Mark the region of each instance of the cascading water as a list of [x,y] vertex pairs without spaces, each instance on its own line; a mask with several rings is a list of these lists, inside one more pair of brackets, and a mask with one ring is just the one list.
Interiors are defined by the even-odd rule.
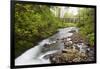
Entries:
[[74,30],[77,32],[78,30],[78,28],[74,27],[68,27],[70,28],[65,28],[57,30],[59,31],[59,32],[52,36],[46,39],[41,41],[38,45],[28,50],[20,56],[19,57],[15,59],[15,65],[25,65],[40,64],[46,64],[51,63],[49,59],[48,58],[44,58],[45,55],[46,57],[46,55],[55,53],[63,49],[64,48],[64,44],[60,41],[62,40],[58,41],[56,40],[59,39],[60,39],[71,36],[73,33],[69,33],[69,31]]

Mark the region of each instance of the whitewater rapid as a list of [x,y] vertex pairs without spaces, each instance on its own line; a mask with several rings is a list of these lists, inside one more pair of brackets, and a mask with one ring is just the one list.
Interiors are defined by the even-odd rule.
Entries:
[[40,52],[42,51],[45,44],[50,44],[55,43],[57,42],[54,40],[59,39],[71,36],[73,33],[69,33],[69,31],[74,30],[77,32],[79,30],[75,27],[69,27],[67,28],[60,29],[57,31],[59,32],[50,37],[41,41],[40,43],[39,41],[39,44],[32,48],[23,53],[22,55],[15,59],[15,63],[16,67],[18,65],[29,65],[42,64],[50,64],[51,63],[49,59],[45,59],[44,56],[46,55],[55,53],[62,49],[63,49],[63,44],[60,42],[59,41],[57,45],[56,43],[57,46],[58,47],[54,50],[51,50],[50,52],[50,50],[46,52],[42,53],[44,52]]

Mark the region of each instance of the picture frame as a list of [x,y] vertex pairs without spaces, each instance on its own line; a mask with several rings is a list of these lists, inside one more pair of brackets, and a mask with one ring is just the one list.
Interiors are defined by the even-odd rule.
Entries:
[[[11,29],[10,27],[11,31],[11,49],[10,54],[11,52],[11,59],[10,57],[11,63],[10,64],[12,69],[15,68],[25,68],[38,67],[53,66],[69,65],[86,64],[90,64],[93,63],[91,64],[96,63],[96,6],[94,5],[88,5],[74,4],[69,4],[65,3],[67,4],[63,3],[53,3],[43,2],[29,1],[11,1]],[[93,45],[94,52],[93,50],[94,54],[93,59],[94,57],[93,61],[89,61],[83,62],[85,61],[77,62],[73,62],[69,63],[71,62],[67,63],[54,63],[50,64],[52,63],[48,64],[49,63],[43,64],[30,64],[26,65],[28,64],[23,65],[25,64],[21,65],[15,65],[15,56],[16,58],[15,52],[16,48],[15,45],[17,40],[14,38],[18,35],[15,34],[15,28],[16,24],[15,26],[15,21],[17,21],[15,15],[16,10],[14,9],[16,9],[15,5],[18,4],[24,4],[19,6],[23,6],[25,4],[41,5],[42,7],[42,5],[53,6],[53,7],[56,6],[60,7],[58,6],[64,7],[62,6],[66,7],[70,7],[85,8],[93,8],[94,14],[93,13],[94,22],[93,20],[94,26],[93,25],[94,29],[94,47]],[[71,18],[70,20],[68,18],[67,22],[69,20],[69,22],[71,22]],[[21,8],[22,10],[24,9],[22,8]],[[19,10],[20,12],[22,11],[20,10]],[[66,23],[66,20],[65,21]],[[72,21],[73,23],[73,20]]]

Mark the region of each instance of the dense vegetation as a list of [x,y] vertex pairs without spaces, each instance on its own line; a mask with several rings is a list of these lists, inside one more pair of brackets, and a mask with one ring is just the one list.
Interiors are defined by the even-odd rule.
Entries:
[[40,41],[42,39],[46,38],[51,35],[55,33],[57,30],[59,22],[59,20],[55,17],[54,16],[50,11],[50,7],[48,6],[42,5],[44,6],[39,5],[35,5],[23,4],[16,4],[15,9],[16,7],[15,12],[16,10],[15,15],[15,25],[16,41],[16,47],[15,51],[16,55],[17,56],[29,48],[30,48],[35,45],[36,45],[36,43]]
[[44,5],[22,4],[16,4],[15,7],[15,33],[16,37],[15,38],[16,41],[15,46],[16,44],[15,49],[15,58],[22,54],[23,52],[32,47],[36,45],[39,41],[48,37],[52,35],[57,32],[57,29],[60,28],[74,26],[78,26],[80,29],[80,33],[89,39],[90,44],[93,46],[94,40],[94,27],[93,16],[91,16],[92,12],[90,12],[94,10],[90,9],[87,8],[87,12],[83,10],[78,11],[81,12],[76,16],[79,17],[83,17],[83,15],[84,13],[85,21],[84,18],[80,18],[80,22],[78,23],[69,23],[63,22],[60,18],[55,16],[50,10],[51,7],[49,6]]
[[80,22],[76,25],[80,28],[80,33],[85,37],[88,39],[90,46],[94,46],[94,24],[95,26],[94,21],[94,9],[92,8],[83,8],[85,9],[81,9],[79,12],[78,17],[80,18]]

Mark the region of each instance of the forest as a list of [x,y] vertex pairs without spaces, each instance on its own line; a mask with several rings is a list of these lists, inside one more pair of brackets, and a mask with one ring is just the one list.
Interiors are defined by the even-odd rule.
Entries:
[[88,45],[88,46],[93,47],[96,45],[94,44],[95,38],[95,32],[94,28],[95,28],[94,18],[95,12],[94,8],[77,7],[63,6],[59,6],[45,5],[29,4],[23,4],[17,3],[15,6],[15,58],[16,58],[26,51],[27,50],[37,45],[40,41],[49,37],[53,35],[58,32],[58,29],[62,28],[75,27],[79,28],[79,32],[77,34],[75,33],[78,37],[75,39],[77,40],[81,38],[79,37],[80,35],[82,39],[86,40],[86,41]]

